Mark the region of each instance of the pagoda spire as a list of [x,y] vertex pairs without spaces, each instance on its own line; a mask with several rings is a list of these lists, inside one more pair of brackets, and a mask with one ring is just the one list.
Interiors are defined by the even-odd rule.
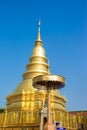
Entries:
[[42,45],[42,42],[40,32],[40,27],[41,23],[39,19],[38,26],[38,33],[37,38],[35,43],[35,47],[37,45]]

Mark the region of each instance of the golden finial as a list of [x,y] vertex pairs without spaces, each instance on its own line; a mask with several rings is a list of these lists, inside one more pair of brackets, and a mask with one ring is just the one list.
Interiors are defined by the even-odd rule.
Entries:
[[39,41],[41,42],[42,41],[40,35],[40,27],[41,23],[39,19],[38,26],[38,34],[36,42]]

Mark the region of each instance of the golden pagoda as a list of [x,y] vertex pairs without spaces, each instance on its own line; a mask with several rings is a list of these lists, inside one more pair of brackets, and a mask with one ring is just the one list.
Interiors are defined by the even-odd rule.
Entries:
[[[6,109],[5,116],[6,117],[3,122],[5,126],[26,126],[31,126],[35,127],[35,125],[37,130],[41,129],[40,128],[41,116],[42,111],[45,111],[45,113],[42,120],[42,125],[45,123],[46,119],[46,106],[47,95],[46,90],[39,90],[35,89],[32,85],[33,78],[36,76],[41,75],[51,74],[48,62],[48,60],[45,54],[45,49],[44,51],[43,45],[40,34],[40,23],[39,21],[38,28],[38,33],[34,48],[33,49],[32,54],[29,60],[29,62],[26,66],[26,71],[23,75],[23,80],[16,88],[13,93],[9,94],[6,99],[7,99]],[[52,90],[51,93],[51,103],[52,117],[52,121],[56,122],[60,122],[61,121],[63,125],[64,126],[68,125],[62,117],[65,117],[67,120],[67,113],[68,113],[66,109],[66,98],[60,94],[59,90]],[[9,130],[11,129],[7,129],[5,130]],[[2,126],[3,124],[3,123],[1,124]],[[17,129],[18,128],[14,129],[17,130]]]
[[[44,106],[42,106],[44,103],[46,99],[46,92],[44,91],[39,90],[35,89],[32,85],[32,81],[33,77],[38,76],[36,75],[40,75],[49,74],[50,73],[49,68],[48,60],[46,56],[45,55],[45,51],[43,47],[43,45],[40,34],[40,23],[39,21],[38,28],[38,34],[33,51],[31,56],[29,60],[29,62],[26,66],[26,71],[23,75],[23,80],[16,88],[13,93],[8,96],[7,99],[7,111],[22,110],[29,110],[29,111],[33,110],[34,112],[38,109],[40,109]],[[66,99],[62,96],[61,96],[59,91],[57,90],[53,90],[52,93],[52,108],[53,110],[58,109],[63,110],[61,111],[66,111]]]
[[[7,100],[6,109],[1,113],[0,114],[0,130],[43,130],[43,127],[47,120],[47,110],[48,106],[47,101],[47,94],[46,90],[38,90],[32,86],[33,82],[33,80],[37,75],[37,77],[41,77],[41,75],[54,75],[50,73],[50,68],[49,66],[47,57],[45,55],[45,50],[44,50],[42,41],[40,35],[40,23],[39,21],[38,28],[38,33],[34,48],[33,49],[31,57],[30,56],[29,62],[26,66],[26,71],[23,75],[23,80],[16,88],[13,93],[12,93],[7,96]],[[82,129],[87,130],[87,116],[82,115],[82,112],[68,112],[66,109],[66,102],[67,102],[66,98],[61,95],[59,91],[60,90],[52,90],[51,93],[51,103],[50,101],[51,109],[50,115],[52,121],[57,123],[62,124],[62,127],[64,127],[68,130],[75,130]]]

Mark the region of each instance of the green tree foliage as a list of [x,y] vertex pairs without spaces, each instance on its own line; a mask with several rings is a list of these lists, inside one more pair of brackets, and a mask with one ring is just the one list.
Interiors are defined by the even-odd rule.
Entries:
[[0,113],[4,112],[4,108],[0,107]]

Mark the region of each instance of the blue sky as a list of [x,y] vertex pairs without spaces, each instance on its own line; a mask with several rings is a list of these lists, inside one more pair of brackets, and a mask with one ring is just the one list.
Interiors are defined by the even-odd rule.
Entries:
[[86,102],[87,96],[87,57],[86,59],[87,53],[87,1],[85,0],[7,0],[2,0],[4,1],[0,1],[0,106],[5,107],[6,102],[5,98],[9,93],[13,92],[16,87],[22,80],[22,75],[26,70],[25,66],[28,62],[28,60],[32,53],[32,49],[33,49],[36,38],[37,37],[38,19],[41,19],[41,36],[46,53],[46,55],[49,61],[50,65],[50,69],[53,74],[61,75],[65,77],[66,79],[66,84],[64,89],[61,89],[61,94],[63,94],[68,100],[67,105],[67,109],[70,110],[87,110],[87,100]]

